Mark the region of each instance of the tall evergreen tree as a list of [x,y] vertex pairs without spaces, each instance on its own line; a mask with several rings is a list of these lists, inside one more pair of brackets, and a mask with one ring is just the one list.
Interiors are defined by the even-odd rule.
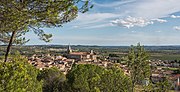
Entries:
[[130,71],[130,75],[132,82],[132,87],[133,85],[132,91],[134,91],[134,88],[136,84],[140,84],[142,81],[143,80],[147,79],[145,78],[150,78],[150,67],[148,59],[148,55],[143,46],[140,45],[140,43],[138,43],[137,46],[131,46],[130,51],[129,49],[129,53],[127,57],[127,64]]

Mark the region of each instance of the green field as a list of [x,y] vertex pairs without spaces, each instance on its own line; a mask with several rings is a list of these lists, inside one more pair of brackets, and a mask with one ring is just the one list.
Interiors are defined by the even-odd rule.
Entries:
[[[48,54],[46,53],[57,55],[63,55],[61,54],[66,53],[66,48],[69,46],[65,45],[32,45],[30,46],[13,46],[11,50],[11,54],[16,53],[14,52],[18,51],[23,55],[30,56],[34,54]],[[84,51],[89,52],[90,50],[94,50],[96,53],[102,57],[108,57],[110,53],[111,54],[115,54],[121,58],[122,57],[126,56],[130,47],[128,46],[88,46],[78,45],[74,45],[70,47],[75,51]],[[149,53],[150,59],[170,60],[180,60],[180,46],[145,46],[146,51]],[[0,46],[0,56],[2,56],[4,55],[6,50],[6,46]],[[51,50],[54,49],[56,50]]]
[[153,53],[150,58],[153,59],[167,60],[180,60],[180,54],[177,54],[173,55],[175,54],[169,55],[161,54],[157,55],[153,55]]

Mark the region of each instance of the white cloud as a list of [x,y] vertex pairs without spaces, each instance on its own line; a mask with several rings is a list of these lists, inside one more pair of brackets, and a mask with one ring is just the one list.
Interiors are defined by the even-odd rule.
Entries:
[[180,26],[174,26],[173,29],[180,31]]
[[159,18],[168,17],[169,15],[180,11],[180,5],[179,0],[116,0],[116,1],[105,3],[98,3],[94,2],[94,5],[102,8],[99,9],[104,10],[104,9],[106,10],[110,10],[110,11],[118,13],[122,15],[123,14],[126,12],[126,14],[125,16],[142,17],[144,18],[155,19]]
[[148,20],[141,17],[137,18],[129,16],[127,18],[123,19],[117,19],[113,21],[112,20],[112,24],[125,27],[128,28],[130,28],[136,26],[143,27],[150,24],[153,24],[153,22]]
[[73,26],[73,28],[78,28],[80,26]]
[[[86,14],[79,13],[79,14],[76,20],[70,24],[74,24],[71,26],[77,26],[79,27],[75,27],[80,29],[89,28],[101,28],[108,26],[109,21],[113,21],[110,23],[117,25],[129,28],[136,26],[141,27],[148,26],[146,25],[152,24],[155,22],[164,23],[168,21],[163,19],[166,17],[169,17],[169,15],[174,14],[172,13],[180,12],[180,3],[176,3],[180,1],[178,0],[117,0],[119,1],[114,1],[111,3],[99,3],[93,2],[95,6],[99,6],[93,8],[93,12],[85,13]],[[174,18],[179,18],[180,16],[177,16],[173,15],[170,17]],[[127,16],[129,16],[133,17],[128,19]],[[101,11],[101,12],[99,11],[100,9]]]
[[152,21],[156,21],[160,23],[164,23],[168,21],[167,20],[161,19],[151,19]]
[[136,2],[129,6],[127,6],[128,11],[130,11],[130,14],[134,15],[136,17],[142,17],[152,19],[161,18],[169,16],[169,14],[176,13],[174,12],[179,12],[180,10],[180,4],[179,2],[178,4],[179,0],[136,0]]
[[159,30],[154,31],[157,33],[161,33],[163,31]]
[[145,18],[139,17],[138,18],[129,16],[127,18],[123,19],[117,19],[112,21],[111,23],[118,26],[122,26],[128,28],[135,27],[133,26],[143,27],[154,23],[154,21],[161,23],[167,22],[167,20],[161,19],[153,19],[149,20]]
[[[128,28],[136,26],[142,27],[146,26],[155,22],[164,23],[168,21],[164,19],[160,19],[163,18],[168,17],[169,15],[173,13],[178,12],[180,11],[180,4],[176,2],[180,1],[178,0],[135,0],[137,1],[130,4],[128,4],[122,7],[123,6],[119,6],[118,10],[121,12],[118,14],[126,13],[126,15],[124,15],[125,19],[120,18],[113,21],[112,23],[117,25],[119,26],[123,26]],[[132,16],[132,17],[128,19],[132,19],[131,21],[127,20],[126,16]],[[180,16],[177,16],[173,15],[170,17],[175,18],[179,18]],[[124,10],[126,11],[123,11]]]
[[172,15],[169,17],[174,18],[180,18],[180,16]]
[[110,19],[118,18],[120,16],[119,14],[111,13],[83,13],[85,14],[80,13],[75,21],[73,22],[72,23],[73,28],[85,29],[96,28],[103,28],[101,27],[111,26],[109,22]]
[[115,26],[111,23],[106,23],[108,24],[104,24],[94,25],[89,26],[85,26],[81,29],[91,29],[102,28],[106,27]]
[[80,22],[89,23],[100,22],[107,19],[114,18],[118,17],[119,15],[118,14],[110,13],[82,13],[84,14],[80,13],[77,18],[76,20]]

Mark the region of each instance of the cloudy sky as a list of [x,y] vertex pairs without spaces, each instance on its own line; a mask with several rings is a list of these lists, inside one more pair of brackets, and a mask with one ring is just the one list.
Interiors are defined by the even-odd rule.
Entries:
[[37,39],[39,38],[30,32],[26,36],[32,40],[26,44],[55,44],[60,45],[64,44],[85,45],[107,45],[111,46],[128,45],[135,44],[139,42],[145,45],[180,45],[180,0],[91,0],[91,4],[95,6],[90,11],[84,14],[80,13],[77,18],[73,21],[69,23],[63,25],[63,27],[58,28],[44,29],[48,33],[53,33],[53,39],[50,43],[46,43]]

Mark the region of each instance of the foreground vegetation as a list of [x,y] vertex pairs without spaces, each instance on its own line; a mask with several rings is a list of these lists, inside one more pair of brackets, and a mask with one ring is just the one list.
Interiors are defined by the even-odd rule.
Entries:
[[42,81],[38,81],[37,78],[39,72],[40,71],[36,69],[28,63],[27,64],[27,59],[26,59],[19,55],[14,55],[16,56],[11,57],[11,62],[3,62],[1,59],[0,64],[0,92],[41,92],[42,90]]
[[89,65],[91,64],[85,65],[74,65],[72,70],[66,75],[62,73],[56,68],[55,67],[39,71],[32,66],[27,63],[27,62],[28,61],[20,56],[18,58],[14,58],[13,57],[12,62],[0,62],[0,69],[1,73],[0,78],[0,92],[145,92],[143,91],[150,92],[168,92],[170,85],[168,81],[158,82],[157,84],[153,84],[151,83],[147,86],[139,85],[139,84],[134,87],[135,89],[136,90],[132,91],[133,86],[132,83],[133,83],[130,77],[124,74],[121,69],[115,66],[106,68],[94,65]]
[[0,67],[1,74],[0,77],[0,91],[3,92],[29,92],[27,91],[34,92],[42,92],[40,91],[47,92],[99,92],[101,91],[108,92],[112,91],[117,92],[129,92],[129,91],[131,87],[131,83],[130,78],[123,73],[119,68],[115,67],[108,68],[106,69],[102,67],[94,65],[75,65],[71,71],[66,76],[60,72],[57,68],[53,68],[47,69],[41,71],[36,69],[32,66],[28,64],[26,59],[25,59],[20,56],[15,56],[18,58],[12,58],[11,62],[1,62]]
[[[108,67],[103,67],[95,65],[85,64],[73,65],[73,68],[65,75],[62,73],[55,67],[43,70],[38,70],[28,63],[26,58],[21,56],[20,54],[16,54],[12,56],[9,60],[11,62],[3,62],[3,60],[0,61],[0,92],[137,92],[141,91],[144,92],[168,92],[168,91],[171,87],[170,83],[166,78],[156,83],[152,83],[151,79],[150,78],[150,67],[148,62],[147,61],[148,56],[144,48],[138,44],[138,46],[132,46],[127,57],[126,58],[127,64],[130,71],[130,76],[124,74],[124,72],[117,66],[116,65]],[[143,85],[143,81],[148,81],[148,85],[144,84]]]

